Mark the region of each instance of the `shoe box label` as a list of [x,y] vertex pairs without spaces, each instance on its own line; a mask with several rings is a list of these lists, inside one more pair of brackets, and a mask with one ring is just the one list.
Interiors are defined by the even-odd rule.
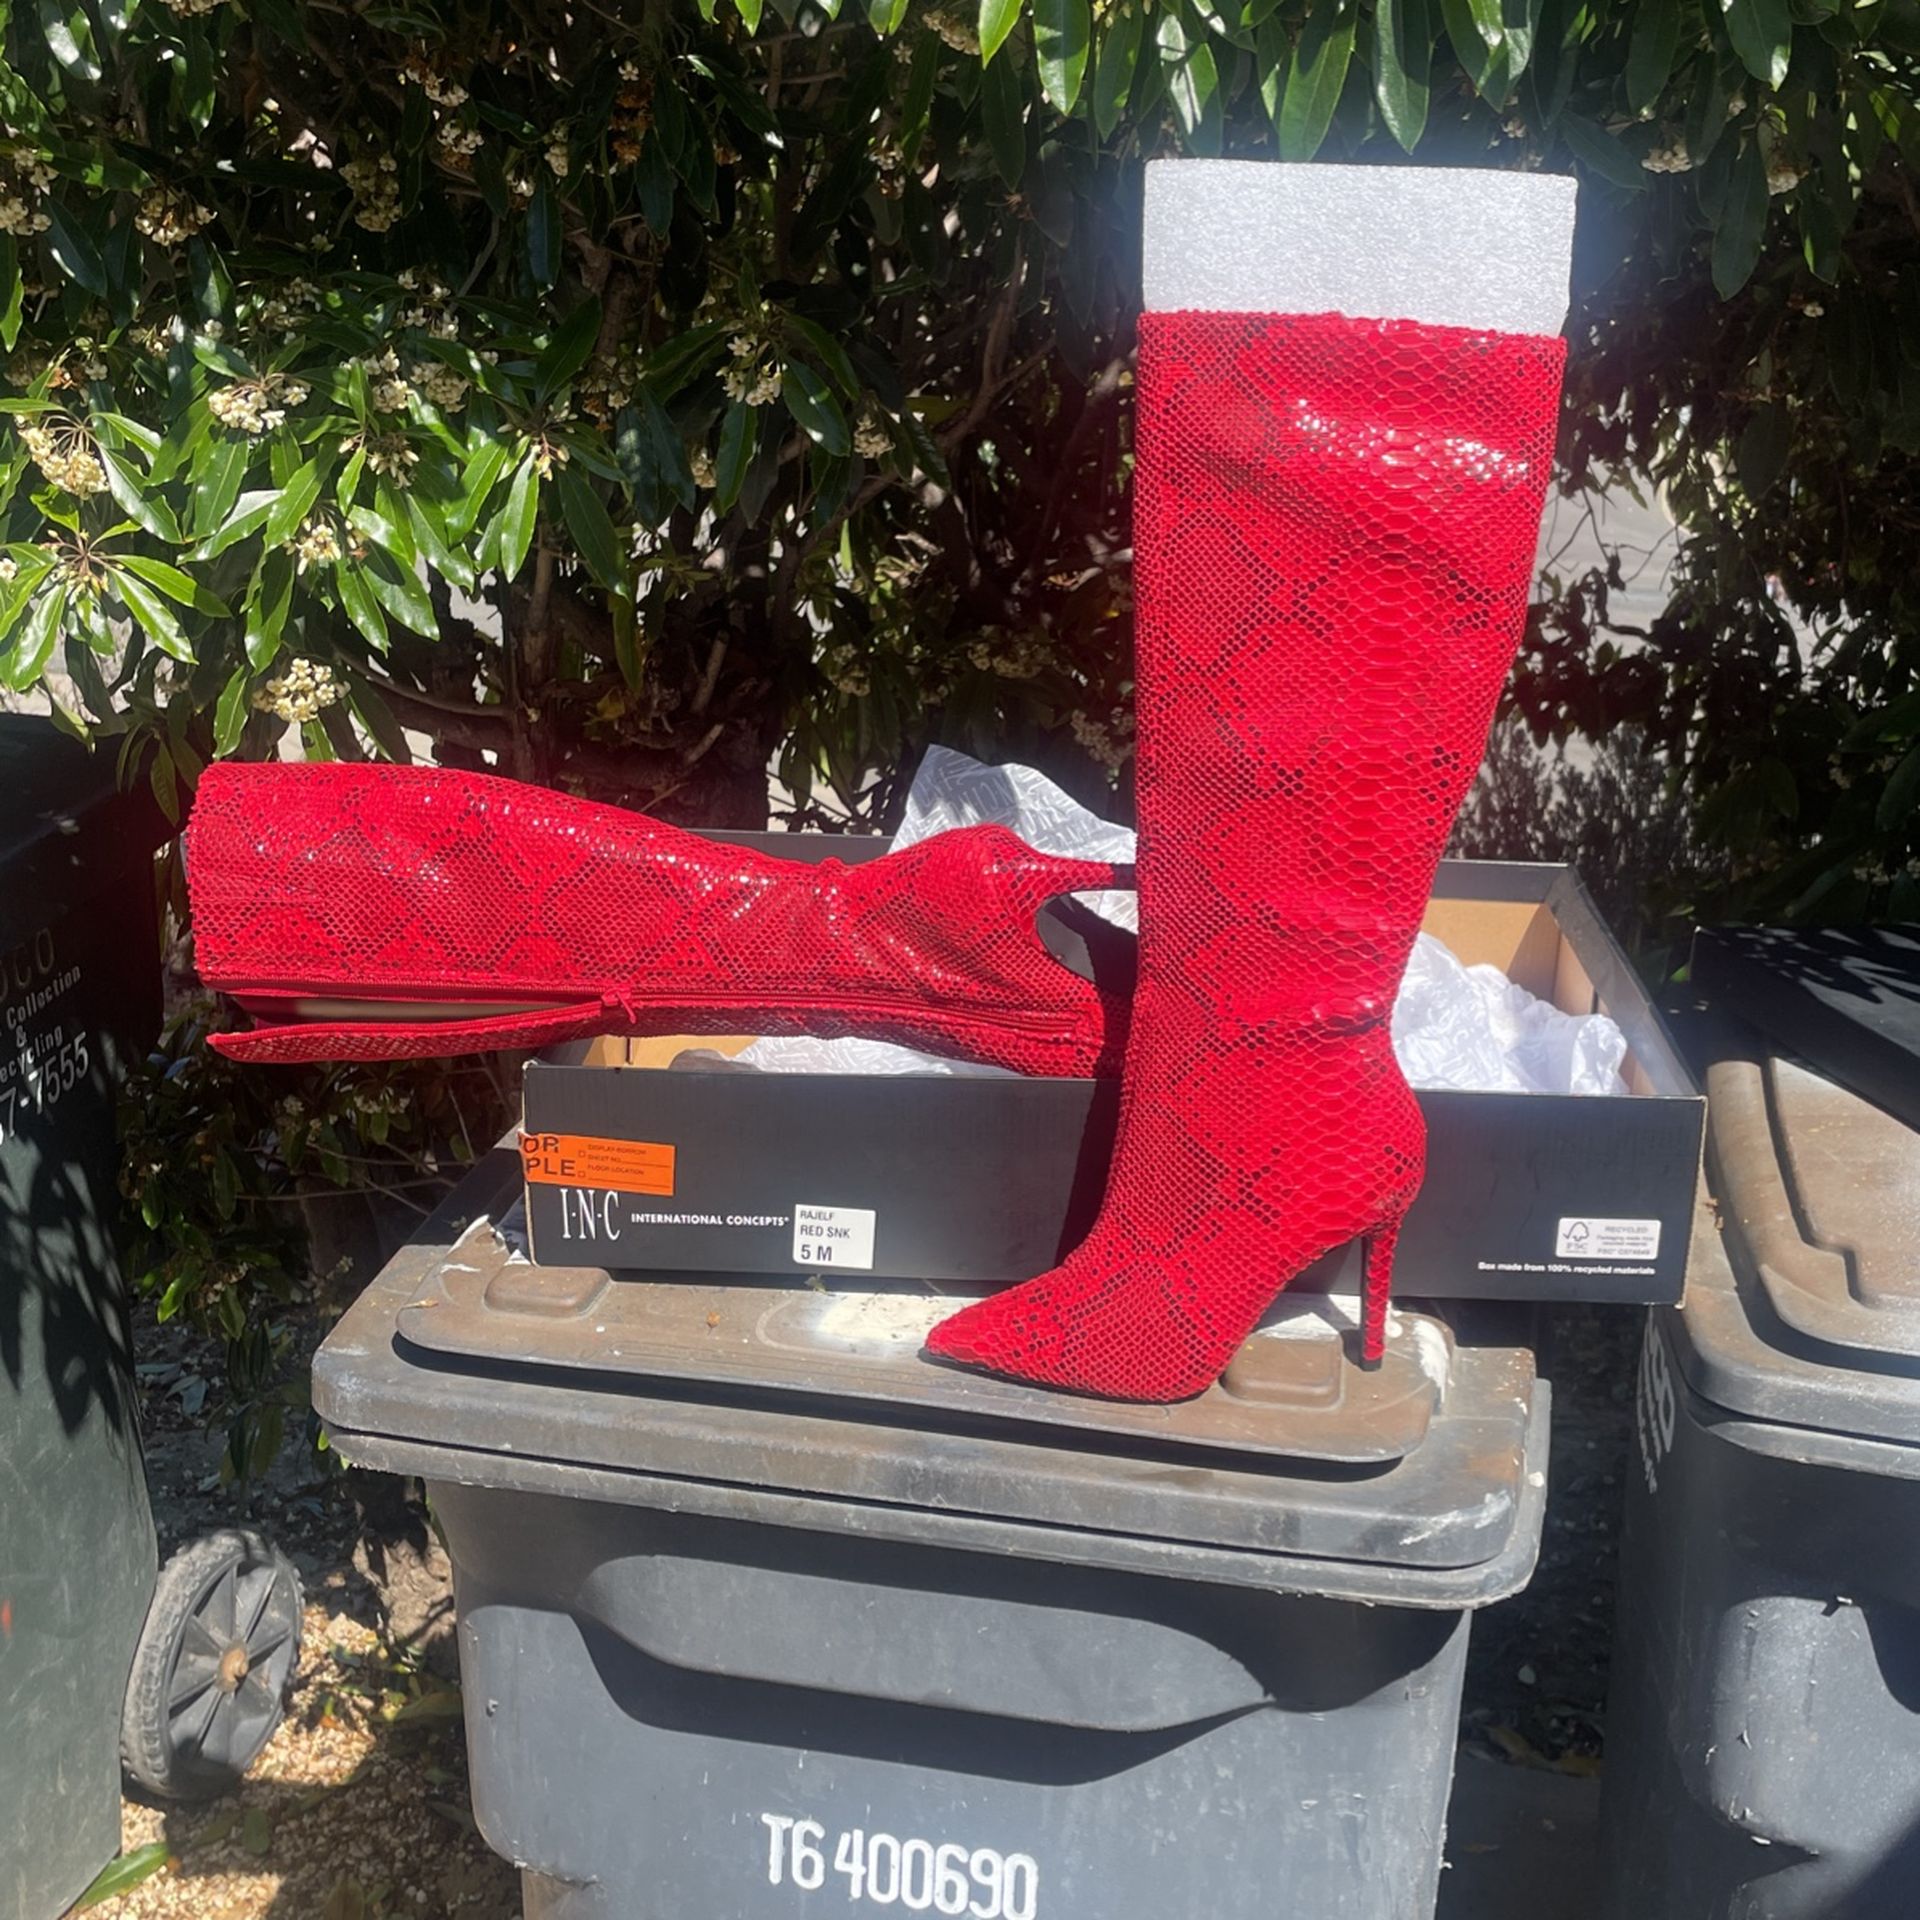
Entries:
[[524,1176],[528,1183],[669,1197],[675,1192],[676,1148],[670,1144],[551,1132],[523,1132],[520,1141]]
[[873,1269],[877,1212],[866,1209],[797,1204],[794,1209],[793,1259],[799,1265],[854,1270]]
[[1569,1216],[1558,1219],[1555,1249],[1556,1258],[1569,1260],[1616,1261],[1649,1261],[1658,1257],[1662,1222],[1656,1218]]

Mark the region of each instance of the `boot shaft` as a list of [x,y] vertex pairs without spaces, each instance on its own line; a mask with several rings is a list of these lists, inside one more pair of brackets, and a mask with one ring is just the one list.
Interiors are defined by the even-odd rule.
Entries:
[[1141,324],[1136,525],[1142,920],[1146,935],[1232,912],[1246,970],[1307,1007],[1392,997],[1457,809],[1474,775],[1520,633],[1552,449],[1564,343],[1559,340],[1341,315],[1147,314]]

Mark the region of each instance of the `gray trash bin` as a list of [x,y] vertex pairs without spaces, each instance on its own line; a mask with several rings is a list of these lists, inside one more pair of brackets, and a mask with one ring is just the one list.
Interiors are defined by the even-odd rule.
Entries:
[[152,854],[169,831],[144,786],[119,792],[111,754],[91,754],[40,717],[0,714],[0,1920],[55,1920],[119,1850],[122,1767],[147,1789],[184,1798],[228,1787],[273,1731],[299,1643],[299,1585],[291,1567],[251,1530],[233,1529],[189,1543],[159,1572],[139,1434],[125,1291],[114,1238],[120,1210],[115,1101],[123,1068],[150,1045],[161,1020],[161,980]]
[[145,805],[116,796],[111,755],[92,756],[41,718],[0,715],[0,1806],[0,1920],[52,1920],[119,1848],[121,1703],[157,1567],[137,1424],[125,1302],[112,1236],[118,1216],[115,1087],[129,1048],[144,1049],[158,1025],[161,988],[151,854],[160,836]]
[[502,1152],[351,1309],[316,1358],[314,1399],[347,1460],[425,1477],[454,1562],[475,1815],[491,1846],[524,1868],[528,1920],[727,1920],[894,1909],[999,1920],[1222,1920],[1271,1913],[1419,1920],[1435,1901],[1470,1613],[1525,1583],[1537,1550],[1545,1483],[1547,1396],[1525,1347],[1481,1343],[1425,1314],[1403,1313],[1385,1366],[1362,1372],[1324,1305],[1300,1302],[1236,1364],[1234,1388],[1170,1410],[1080,1402],[926,1365],[917,1349],[943,1304],[916,1291],[827,1294],[773,1283],[618,1281],[595,1269],[534,1268],[513,1250],[518,1161]]
[[1754,1043],[1709,1067],[1709,1187],[1725,1230],[1702,1204],[1685,1307],[1650,1317],[1638,1386],[1639,1459],[1627,1497],[1602,1813],[1610,1920],[1904,1920],[1920,1911],[1920,1134],[1808,1068]]

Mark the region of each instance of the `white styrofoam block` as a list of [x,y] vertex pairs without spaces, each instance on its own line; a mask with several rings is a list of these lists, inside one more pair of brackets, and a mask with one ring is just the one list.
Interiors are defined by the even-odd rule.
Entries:
[[1200,159],[1153,162],[1145,170],[1144,286],[1146,310],[1346,314],[1358,318],[1392,318],[1517,333],[1558,333],[1567,311],[1576,183],[1570,176],[1391,165],[1361,166]]

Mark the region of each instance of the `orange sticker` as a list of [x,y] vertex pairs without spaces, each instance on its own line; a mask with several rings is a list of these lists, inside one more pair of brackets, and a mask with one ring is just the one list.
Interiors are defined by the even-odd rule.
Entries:
[[523,1132],[520,1142],[525,1178],[531,1183],[593,1188],[670,1197],[675,1189],[676,1150],[674,1145],[569,1134]]

